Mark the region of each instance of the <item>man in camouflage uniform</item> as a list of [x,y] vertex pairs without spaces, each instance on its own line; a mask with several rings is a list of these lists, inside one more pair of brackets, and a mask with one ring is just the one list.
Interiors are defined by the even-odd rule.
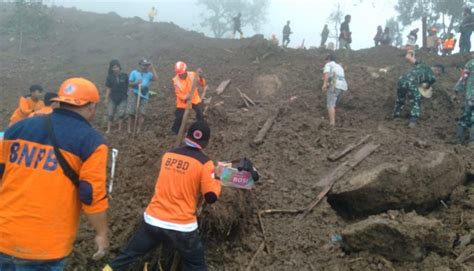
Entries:
[[469,144],[474,144],[474,116],[473,112],[474,108],[474,59],[467,62],[463,71],[461,77],[455,87],[456,93],[465,92],[465,103],[463,112],[459,120],[458,125],[456,132],[456,144],[464,144],[464,139],[465,133],[469,128]]
[[393,117],[396,118],[400,118],[405,105],[406,97],[408,96],[411,106],[409,123],[409,127],[412,128],[416,127],[417,122],[421,112],[421,94],[418,87],[429,89],[436,81],[435,75],[438,75],[445,71],[443,65],[436,65],[432,67],[429,66],[416,60],[412,52],[408,52],[406,58],[408,62],[415,66],[408,72],[400,77],[397,86],[397,97]]

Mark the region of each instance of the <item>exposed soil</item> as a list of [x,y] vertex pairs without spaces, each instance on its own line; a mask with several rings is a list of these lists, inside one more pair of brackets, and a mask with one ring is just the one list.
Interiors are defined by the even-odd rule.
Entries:
[[[0,37],[0,104],[1,124],[5,127],[20,95],[26,94],[30,84],[40,83],[48,90],[55,91],[63,80],[71,76],[84,76],[94,81],[103,89],[108,62],[112,59],[119,58],[125,71],[133,70],[141,57],[147,57],[156,63],[160,79],[151,89],[159,93],[151,101],[145,130],[138,138],[131,138],[123,132],[105,136],[109,146],[119,150],[116,180],[110,202],[111,251],[101,263],[90,260],[94,250],[93,233],[86,223],[82,224],[67,270],[97,270],[116,255],[132,233],[152,195],[162,153],[173,146],[174,138],[169,132],[174,116],[174,93],[171,82],[174,62],[181,60],[187,62],[191,69],[202,67],[210,87],[208,96],[213,98],[207,115],[212,131],[212,140],[206,152],[215,160],[226,161],[247,157],[260,169],[261,180],[253,190],[224,199],[205,213],[220,210],[209,221],[209,227],[203,225],[208,263],[211,270],[237,270],[245,268],[263,240],[256,215],[258,210],[273,209],[294,209],[304,207],[318,195],[320,189],[310,189],[318,180],[346,159],[336,162],[329,162],[326,157],[339,148],[369,134],[381,147],[343,178],[350,178],[365,170],[382,164],[424,157],[427,151],[455,152],[460,156],[470,173],[473,169],[474,149],[445,143],[453,137],[456,119],[461,112],[462,102],[451,98],[453,86],[459,74],[455,66],[465,64],[469,56],[456,55],[442,58],[419,52],[416,56],[428,64],[443,63],[448,70],[434,87],[433,99],[423,100],[423,110],[419,127],[409,130],[406,121],[393,121],[389,119],[395,100],[395,85],[398,77],[410,67],[404,60],[402,51],[389,46],[336,54],[346,71],[349,88],[338,110],[338,127],[331,130],[326,119],[325,96],[319,88],[326,50],[284,50],[272,46],[260,37],[238,40],[213,40],[194,32],[187,32],[172,24],[158,23],[151,24],[136,18],[124,19],[114,14],[101,15],[69,9],[54,9],[56,23],[49,39],[41,41],[25,40],[23,51],[19,55],[17,40],[9,36]],[[256,270],[474,270],[474,262],[459,263],[455,260],[461,249],[442,255],[432,252],[419,262],[392,261],[368,251],[347,254],[331,244],[330,237],[359,220],[345,220],[324,200],[303,220],[294,225],[294,214],[268,215],[263,218],[270,252],[261,252],[253,265]],[[465,183],[457,188],[446,200],[433,208],[425,217],[438,219],[452,233],[463,235],[474,230],[474,187],[469,173]],[[252,144],[254,138],[267,119],[278,112],[278,117],[261,145]],[[102,106],[94,124],[97,129],[104,131],[105,106]],[[239,95],[237,87],[258,104],[247,109]],[[214,91],[220,82],[232,78],[231,84],[220,97]],[[370,74],[390,66],[388,73],[375,76]],[[144,270],[141,262],[133,270]]]

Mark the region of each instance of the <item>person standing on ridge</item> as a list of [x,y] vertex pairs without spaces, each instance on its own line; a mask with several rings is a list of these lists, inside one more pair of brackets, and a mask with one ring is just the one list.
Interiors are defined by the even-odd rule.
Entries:
[[283,30],[283,34],[282,45],[285,49],[287,47],[290,42],[290,38],[289,38],[292,33],[291,30],[290,25],[290,21],[287,21],[287,23],[284,27]]

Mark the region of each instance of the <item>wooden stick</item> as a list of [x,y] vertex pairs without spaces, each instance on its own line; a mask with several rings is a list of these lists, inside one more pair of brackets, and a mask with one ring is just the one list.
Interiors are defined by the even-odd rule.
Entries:
[[358,147],[367,141],[371,137],[370,135],[366,135],[366,136],[356,142],[354,142],[340,149],[328,156],[328,160],[332,161],[336,161],[345,156],[349,153],[354,149]]
[[317,183],[312,187],[313,189],[317,187],[323,187],[331,184],[342,177],[354,167],[358,165],[361,162],[374,151],[380,146],[370,143],[366,145],[347,161],[341,164],[332,171],[331,173],[324,177]]
[[296,221],[304,219],[320,202],[327,194],[332,188],[335,182],[357,165],[377,149],[380,145],[369,143],[356,153],[350,160],[345,162],[336,168],[337,169],[323,179],[321,182],[325,183],[325,187],[318,195],[304,210],[301,214],[297,216]]
[[237,88],[237,92],[238,91],[240,96],[244,102],[244,103],[248,109],[249,107],[250,109],[250,105],[249,103],[243,95],[243,94],[239,88]]
[[222,82],[221,83],[216,90],[216,93],[219,95],[221,95],[230,83],[231,81],[231,79],[227,79],[229,80],[226,80]]
[[265,136],[273,124],[276,119],[276,115],[269,117],[262,128],[260,130],[254,140],[255,145],[259,145],[263,143],[264,139]]
[[206,104],[206,105],[204,109],[203,114],[206,115],[206,113],[211,103],[213,97],[208,98],[205,102]]
[[203,92],[201,96],[201,100],[203,100],[203,102],[206,98],[205,99],[208,88],[208,86],[206,85],[203,90]]
[[289,213],[291,214],[300,213],[304,211],[303,209],[269,209],[267,210],[262,210],[257,213],[259,222],[260,228],[262,232],[263,237],[265,244],[266,251],[270,254],[271,252],[269,247],[267,243],[266,233],[263,221],[263,215],[265,214],[284,213]]
[[251,260],[246,269],[246,271],[251,271],[251,269],[257,257],[261,252],[264,249],[265,245],[265,241],[263,241],[258,248],[256,252],[252,258],[251,259]]
[[137,133],[139,118],[139,116],[140,112],[139,112],[141,97],[141,82],[138,86],[137,100],[136,107],[135,117],[134,124],[133,136],[135,136]]

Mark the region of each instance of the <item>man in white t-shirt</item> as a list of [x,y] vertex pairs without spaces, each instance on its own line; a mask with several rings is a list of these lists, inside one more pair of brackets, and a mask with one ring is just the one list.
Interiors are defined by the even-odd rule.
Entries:
[[335,113],[336,105],[342,93],[348,90],[347,81],[346,83],[344,70],[341,65],[335,63],[336,59],[334,54],[329,54],[326,58],[326,64],[324,68],[323,74],[323,78],[324,82],[322,87],[322,91],[327,93],[327,105],[330,124],[331,126],[335,126],[335,120],[336,118]]

